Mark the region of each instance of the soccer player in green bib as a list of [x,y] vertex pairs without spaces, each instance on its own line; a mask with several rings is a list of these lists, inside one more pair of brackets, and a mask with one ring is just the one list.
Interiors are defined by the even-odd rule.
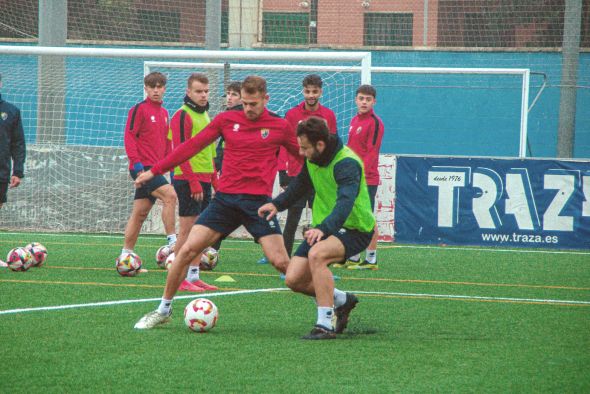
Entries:
[[351,149],[343,145],[338,136],[331,134],[325,120],[317,117],[311,117],[297,124],[297,136],[301,154],[305,156],[305,163],[301,171],[287,190],[268,203],[259,208],[259,215],[270,221],[279,211],[287,209],[310,190],[316,191],[312,209],[312,226],[304,232],[304,240],[300,245],[291,260],[286,273],[286,285],[294,291],[306,294],[315,294],[317,305],[317,323],[309,334],[305,335],[302,339],[333,339],[346,328],[351,311],[359,301],[355,295],[334,288],[334,279],[329,267],[331,263],[343,261],[365,249],[370,243],[376,222],[371,207],[362,161]]

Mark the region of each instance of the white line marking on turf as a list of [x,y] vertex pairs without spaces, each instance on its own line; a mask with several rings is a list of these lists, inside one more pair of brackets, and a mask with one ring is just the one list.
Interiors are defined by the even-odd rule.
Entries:
[[[0,311],[0,315],[42,311],[59,310],[103,306],[107,306],[125,304],[151,302],[160,301],[161,297],[157,298],[141,299],[128,300],[110,301],[90,303],[53,306],[28,308],[24,308]],[[190,295],[176,296],[174,300],[183,299],[187,299],[216,297],[230,295],[235,295],[281,291],[290,290],[286,288],[269,288],[267,289],[262,289],[246,290],[212,293],[204,295],[198,295],[194,294]]]
[[380,295],[398,296],[409,297],[419,297],[442,298],[460,299],[469,300],[499,301],[518,302],[532,302],[536,303],[559,304],[584,305],[590,305],[590,301],[563,300],[549,299],[514,298],[504,297],[469,296],[461,295],[428,294],[424,293],[408,293],[386,292],[356,291],[354,291],[355,294]]
[[[521,298],[497,297],[473,296],[445,294],[409,293],[387,292],[353,291],[355,294],[378,295],[408,297],[422,297],[482,301],[521,302],[546,304],[579,305],[590,305],[590,301],[543,299]],[[78,308],[107,306],[136,303],[155,302],[160,301],[162,298],[151,298],[147,299],[142,299],[111,301],[81,304],[77,304],[53,306],[29,308],[24,308],[0,311],[0,315],[42,311],[73,309]],[[265,289],[244,290],[214,293],[203,295],[190,295],[176,296],[174,300],[214,297],[230,295],[236,295],[284,291],[288,291],[288,288],[269,288]]]
[[[438,250],[450,250],[473,251],[477,252],[484,251],[504,253],[508,252],[523,253],[559,254],[586,255],[590,255],[590,252],[561,250],[552,250],[508,249],[489,248],[473,246],[474,247],[463,247],[450,245],[446,246],[428,245],[401,245],[393,243],[381,243],[380,245],[385,248],[431,249]],[[11,232],[0,232],[0,234],[10,235],[31,236],[29,235],[70,237],[79,237],[83,236],[93,238],[107,238],[122,239],[124,234],[109,235],[95,234],[61,234],[57,233]],[[235,242],[244,243],[244,242],[253,243],[252,239],[227,239],[223,242]]]

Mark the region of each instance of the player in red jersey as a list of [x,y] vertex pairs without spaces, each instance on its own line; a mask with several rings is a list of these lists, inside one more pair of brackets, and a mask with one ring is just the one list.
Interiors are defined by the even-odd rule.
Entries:
[[[332,110],[320,104],[320,99],[323,93],[323,82],[320,75],[314,74],[310,74],[305,77],[302,82],[302,92],[304,100],[286,113],[285,118],[295,130],[300,122],[307,119],[312,116],[318,117],[324,119],[328,125],[328,129],[331,134],[337,134],[337,127],[336,116]],[[288,209],[287,217],[283,234],[287,251],[290,257],[291,256],[295,235],[303,210],[308,203],[310,208],[313,201],[313,192],[311,191],[304,196]],[[286,156],[287,170],[287,179],[281,179],[281,187],[286,189],[299,173],[302,168],[302,162],[296,157],[287,154],[282,148],[280,154]]]
[[[124,143],[129,162],[129,169],[131,177],[135,179],[141,174],[152,167],[155,163],[166,155],[169,149],[169,144],[167,139],[168,129],[168,112],[162,105],[163,97],[166,90],[166,77],[158,72],[153,72],[144,77],[144,88],[147,98],[130,109],[124,135]],[[175,218],[176,196],[174,189],[163,176],[159,175],[141,187],[136,189],[132,212],[126,227],[122,253],[132,253],[142,226],[156,200],[159,199],[163,202],[162,219],[167,236],[169,245],[173,245],[176,241],[175,228]]]
[[[348,145],[363,161],[371,205],[374,212],[376,194],[380,179],[378,170],[379,154],[384,132],[384,126],[382,121],[374,112],[373,108],[376,103],[376,89],[370,85],[363,85],[357,88],[355,102],[359,113],[351,120],[349,131]],[[360,254],[350,257],[344,265],[349,269],[358,270],[378,270],[376,250],[378,235],[378,230],[376,225],[371,242],[366,251],[366,255],[364,261],[360,262]]]
[[243,225],[261,246],[265,254],[278,271],[285,274],[289,261],[277,219],[268,221],[258,216],[258,208],[271,200],[279,147],[283,146],[295,157],[299,150],[294,131],[287,121],[269,112],[265,107],[269,99],[265,80],[257,76],[249,76],[243,81],[241,90],[243,111],[226,111],[221,113],[197,135],[182,144],[148,171],[138,177],[136,181],[137,187],[187,160],[220,137],[224,137],[225,145],[222,173],[215,196],[194,225],[185,244],[180,248],[168,273],[165,290],[159,308],[147,314],[136,323],[135,329],[149,329],[169,321],[172,301],[191,261],[206,248]]

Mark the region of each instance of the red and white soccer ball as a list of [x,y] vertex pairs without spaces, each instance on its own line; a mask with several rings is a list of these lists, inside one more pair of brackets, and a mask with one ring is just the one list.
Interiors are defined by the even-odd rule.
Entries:
[[210,330],[216,325],[218,318],[218,310],[215,304],[208,299],[202,298],[197,298],[189,303],[185,308],[184,313],[184,319],[185,323],[190,330],[197,332],[205,332]]
[[26,248],[18,247],[10,250],[7,256],[7,260],[8,268],[14,271],[26,271],[33,265],[35,261],[33,257],[29,251]]
[[209,271],[214,270],[218,262],[218,253],[213,247],[209,247],[205,249],[201,256],[200,267],[201,270]]
[[173,252],[171,252],[167,258],[166,257],[164,268],[167,270],[169,270],[175,258],[175,253]]
[[32,242],[24,247],[30,252],[33,257],[34,261],[33,266],[38,267],[42,266],[46,260],[47,256],[47,249],[41,244],[37,242]]
[[166,269],[166,261],[170,254],[173,253],[172,248],[168,245],[164,245],[159,248],[156,253],[156,261],[158,266],[163,269]]
[[116,269],[118,273],[122,276],[136,276],[141,268],[142,264],[140,257],[134,253],[122,253],[116,260]]

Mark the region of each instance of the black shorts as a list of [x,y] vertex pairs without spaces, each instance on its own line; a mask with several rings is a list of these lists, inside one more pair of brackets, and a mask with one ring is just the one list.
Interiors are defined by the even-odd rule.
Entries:
[[281,234],[281,230],[276,216],[270,221],[258,216],[258,208],[264,204],[271,201],[270,197],[266,196],[243,194],[229,194],[217,192],[215,196],[211,201],[207,208],[203,211],[197,220],[196,224],[202,225],[221,233],[223,237],[228,236],[242,224],[253,237],[255,241],[264,236],[274,234]]
[[[360,253],[368,247],[371,241],[373,234],[373,230],[369,232],[361,232],[357,230],[347,229],[343,228],[333,235],[341,241],[345,249],[345,253],[344,260],[359,253]],[[295,256],[307,258],[309,251],[311,247],[306,240],[303,240],[295,252]]]
[[0,183],[0,204],[6,203],[7,201],[7,197],[8,183]]
[[378,186],[376,185],[368,185],[368,191],[371,207],[371,208],[374,213],[375,207],[375,203],[377,190]]
[[185,217],[198,216],[209,204],[211,200],[211,183],[204,182],[200,182],[203,192],[203,201],[197,201],[191,197],[191,192],[189,182],[184,180],[173,179],[172,184],[175,190],[178,199],[179,213],[179,217]]
[[[169,184],[165,177],[162,175],[156,175],[146,184],[139,188],[135,190],[134,200],[141,199],[149,199],[153,204],[157,199],[151,193],[153,192],[162,186]],[[134,181],[138,175],[137,171],[130,169],[129,171],[132,178]],[[145,167],[145,171],[151,169],[151,165],[147,167]]]

